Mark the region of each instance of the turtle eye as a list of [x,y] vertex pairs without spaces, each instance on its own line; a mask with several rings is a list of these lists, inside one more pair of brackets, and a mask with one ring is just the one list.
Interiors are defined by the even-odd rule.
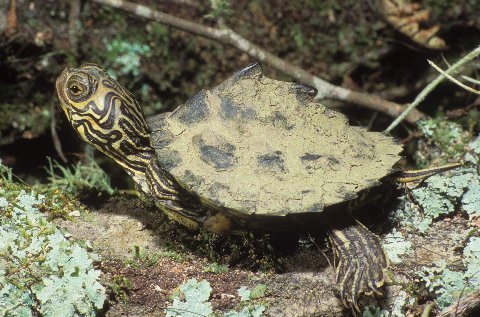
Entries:
[[66,90],[68,97],[73,101],[78,102],[83,101],[90,97],[92,90],[92,80],[85,76],[72,76],[68,81],[66,86]]
[[82,93],[83,89],[77,85],[75,84],[73,84],[68,88],[70,93],[76,96],[80,95]]

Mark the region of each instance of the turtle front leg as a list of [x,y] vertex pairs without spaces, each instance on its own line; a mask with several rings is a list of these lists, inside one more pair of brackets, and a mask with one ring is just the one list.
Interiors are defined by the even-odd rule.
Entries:
[[348,307],[353,307],[360,312],[357,302],[359,297],[363,294],[370,295],[374,293],[378,295],[382,294],[379,289],[384,285],[384,276],[389,265],[387,257],[380,242],[379,238],[360,223],[352,218],[351,221],[338,226],[331,226],[328,231],[329,238],[332,244],[334,250],[336,261],[336,282],[339,287],[341,299],[344,305]]

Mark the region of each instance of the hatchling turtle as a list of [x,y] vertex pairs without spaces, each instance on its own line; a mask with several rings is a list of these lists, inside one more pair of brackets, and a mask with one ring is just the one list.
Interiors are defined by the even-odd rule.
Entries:
[[241,70],[213,89],[203,90],[172,112],[160,114],[147,119],[133,95],[97,65],[87,63],[79,68],[67,68],[56,81],[56,88],[61,105],[68,119],[81,138],[115,160],[134,180],[143,192],[154,197],[159,208],[171,218],[191,228],[201,228],[217,233],[257,226],[261,223],[269,223],[274,229],[294,227],[299,223],[325,227],[337,257],[336,278],[342,300],[346,304],[356,307],[360,294],[380,294],[388,261],[377,236],[350,216],[351,206],[387,176],[392,174],[402,148],[393,138],[380,133],[349,125],[345,116],[312,101],[316,93],[314,89],[300,84],[275,80],[265,77],[259,64],[251,65]]

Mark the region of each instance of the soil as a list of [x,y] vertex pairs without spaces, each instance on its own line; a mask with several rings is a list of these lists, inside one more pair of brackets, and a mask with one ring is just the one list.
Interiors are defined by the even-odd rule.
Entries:
[[[179,285],[192,278],[208,281],[213,289],[211,299],[215,312],[224,312],[234,309],[240,302],[237,289],[246,285],[250,290],[260,283],[267,286],[267,293],[256,301],[268,308],[266,312],[269,316],[302,317],[323,316],[347,316],[355,314],[344,307],[339,299],[335,283],[335,273],[331,264],[334,260],[327,244],[321,239],[313,239],[311,235],[302,238],[313,242],[311,246],[281,244],[293,238],[275,243],[273,237],[255,233],[255,239],[263,239],[274,245],[271,249],[259,247],[253,259],[246,249],[237,249],[237,257],[221,251],[233,249],[241,240],[209,240],[195,231],[188,230],[168,220],[150,201],[139,199],[132,196],[118,195],[104,198],[87,197],[84,201],[88,210],[80,213],[75,221],[57,220],[59,225],[67,230],[76,239],[90,241],[94,251],[102,259],[96,264],[101,271],[104,285],[110,286],[110,296],[108,304],[103,312],[105,316],[164,316],[166,307],[172,303],[172,296]],[[448,258],[453,264],[461,259],[455,240],[446,238],[460,233],[467,229],[469,223],[464,217],[456,216],[433,223],[430,235],[426,236],[404,228],[398,228],[408,240],[413,242],[415,253],[400,264],[391,265],[385,296],[373,298],[373,302],[379,307],[386,307],[392,303],[405,286],[414,282],[414,270],[423,265],[428,265],[440,259]],[[216,251],[215,260],[229,265],[228,271],[221,273],[205,272],[205,267],[213,262],[209,253]],[[421,304],[415,308],[421,312],[422,302],[428,303],[431,295],[420,288],[416,290]],[[276,264],[275,269],[259,270],[254,261],[267,262],[273,258]],[[372,298],[363,298],[360,305],[372,303]]]

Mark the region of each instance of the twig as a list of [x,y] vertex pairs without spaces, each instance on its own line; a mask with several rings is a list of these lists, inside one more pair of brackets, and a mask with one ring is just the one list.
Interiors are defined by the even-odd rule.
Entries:
[[[415,99],[401,115],[395,119],[385,131],[387,134],[392,130],[403,120],[410,114],[410,111],[413,111],[440,82],[445,78],[445,74],[440,74],[428,85],[419,93]],[[445,73],[450,74],[451,73],[464,64],[472,60],[480,54],[480,46],[479,46],[446,70]]]
[[16,10],[16,0],[10,0],[9,2],[7,16],[7,28],[6,30],[9,35],[11,35],[15,33],[18,27],[17,17]]
[[450,306],[444,309],[438,316],[441,317],[460,317],[473,316],[473,312],[480,310],[480,290],[477,290],[472,293],[464,297],[462,297],[457,301],[453,302]]
[[79,0],[71,0],[70,2],[69,21],[68,27],[69,39],[70,48],[74,55],[77,55],[78,51],[78,32],[80,13],[81,5],[81,1]]
[[[232,30],[228,28],[215,28],[182,19],[163,12],[157,11],[145,6],[122,0],[93,0],[94,2],[122,9],[138,16],[157,21],[163,24],[225,44],[233,46],[257,60],[266,64],[306,85],[312,86],[318,90],[317,99],[330,99],[348,102],[366,107],[375,111],[378,111],[393,117],[396,117],[405,110],[405,107],[399,104],[385,100],[377,96],[359,92],[352,91],[345,88],[333,85],[318,77],[306,71],[287,62],[249,41]],[[413,123],[425,116],[422,112],[415,110],[408,114],[406,118],[408,122]]]
[[58,109],[54,106],[54,102],[50,102],[50,112],[51,116],[50,125],[51,134],[55,150],[63,162],[66,164],[67,160],[63,152],[61,144],[56,128],[56,111],[54,110]]
[[428,63],[440,73],[444,75],[446,77],[451,81],[459,86],[464,89],[475,94],[480,95],[480,91],[472,88],[462,83],[456,79],[452,76],[446,73],[441,68],[431,61],[429,60],[427,60]]
[[472,109],[476,107],[480,107],[480,97],[477,97],[474,102],[470,104],[463,108],[453,110],[445,112],[448,119],[456,119],[465,115]]
[[472,78],[468,76],[462,75],[461,77],[465,80],[475,85],[480,85],[480,81]]

